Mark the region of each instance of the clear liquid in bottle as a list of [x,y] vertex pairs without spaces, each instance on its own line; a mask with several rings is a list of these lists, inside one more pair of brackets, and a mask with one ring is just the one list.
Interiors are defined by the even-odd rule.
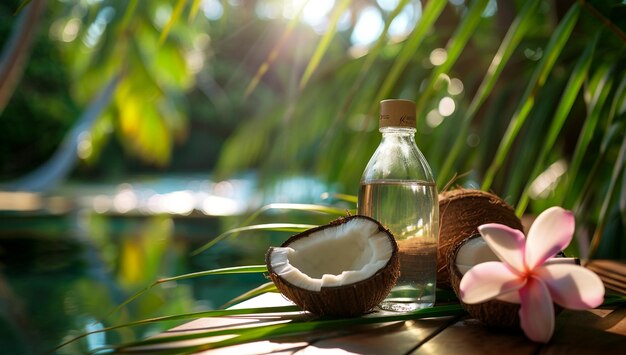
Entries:
[[436,263],[438,232],[438,196],[436,187],[433,182],[402,180],[373,180],[361,183],[358,205],[360,213],[377,219],[393,233],[398,244],[401,268],[401,276],[389,296],[381,303],[380,308],[391,311],[400,312],[407,312],[433,306],[435,299],[436,275]]

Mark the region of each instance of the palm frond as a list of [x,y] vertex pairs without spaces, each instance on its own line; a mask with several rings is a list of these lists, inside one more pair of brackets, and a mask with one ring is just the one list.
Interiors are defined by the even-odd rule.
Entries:
[[[620,175],[624,174],[624,166],[626,162],[626,135],[622,139],[622,143],[616,159],[614,163],[608,190],[604,196],[597,226],[590,244],[590,248],[588,258],[592,260],[595,256],[601,243],[604,231],[607,221],[609,218],[609,210],[619,194],[617,188],[620,177]],[[623,132],[624,124],[616,123]]]
[[313,73],[319,65],[330,44],[332,39],[337,34],[335,30],[340,19],[344,12],[348,7],[352,0],[341,0],[336,6],[331,16],[328,29],[321,39],[310,60],[303,74],[298,87],[302,90],[306,85],[310,79]]
[[507,32],[491,62],[489,67],[460,124],[459,132],[455,135],[454,143],[450,151],[447,155],[438,176],[438,186],[440,187],[448,180],[452,173],[453,166],[463,149],[469,129],[470,125],[478,112],[486,100],[491,94],[496,83],[510,58],[529,29],[531,20],[534,16],[540,2],[539,0],[527,1],[509,28]]
[[14,12],[14,16],[15,15],[19,13],[28,5],[33,1],[31,0],[23,0],[19,5]]
[[586,49],[580,57],[578,62],[574,68],[563,93],[549,128],[541,146],[541,152],[534,162],[534,166],[527,183],[517,204],[516,214],[521,217],[526,209],[530,197],[529,194],[533,181],[539,174],[544,167],[545,161],[552,149],[570,112],[573,105],[587,75],[599,37],[597,35],[594,40],[588,45]]
[[250,299],[268,292],[278,292],[276,285],[272,282],[268,282],[263,284],[236,297],[224,304],[220,308],[224,309],[233,305]]
[[439,17],[445,6],[448,1],[442,0],[433,0],[428,2],[420,18],[413,31],[403,45],[396,59],[386,75],[384,80],[373,101],[368,112],[371,113],[375,112],[378,106],[378,102],[388,97],[399,78],[420,45],[423,41],[427,31],[431,29],[434,23]]
[[185,274],[172,277],[164,278],[157,280],[134,294],[121,303],[110,312],[107,317],[116,313],[142,295],[149,291],[156,286],[165,283],[200,277],[215,275],[220,275],[260,273],[268,272],[265,265],[248,265],[246,266],[239,266],[215,269],[192,273]]
[[535,69],[517,108],[501,141],[494,157],[484,176],[481,189],[485,190],[489,190],[497,173],[503,164],[519,132],[535,103],[536,96],[545,83],[552,69],[563,49],[573,30],[578,18],[580,11],[580,6],[577,2],[568,11],[550,39],[545,51],[544,55]]
[[424,115],[426,105],[432,94],[437,82],[440,78],[441,74],[447,73],[454,65],[460,56],[463,50],[474,33],[482,19],[482,15],[486,6],[490,0],[475,0],[469,8],[463,19],[456,28],[454,33],[446,45],[447,58],[445,62],[437,67],[433,70],[427,85],[425,89],[420,93],[416,103],[417,112]]
[[[570,190],[579,174],[580,169],[584,156],[588,152],[588,147],[597,128],[606,101],[613,86],[613,71],[611,66],[601,66],[596,72],[589,88],[590,96],[587,103],[588,111],[585,121],[580,132],[568,171],[565,190]],[[569,207],[573,205],[575,198],[570,194],[562,196],[561,205]],[[581,196],[583,195],[581,190]]]
[[193,1],[189,15],[189,21],[193,21],[196,17],[198,12],[199,12],[200,6],[202,2],[202,0],[193,0]]
[[172,28],[176,22],[181,16],[187,1],[188,0],[178,0],[170,17],[170,18],[164,27],[159,38],[159,43],[161,44],[165,41],[169,34]]
[[135,347],[164,344],[172,342],[193,339],[208,338],[218,336],[230,336],[225,340],[220,340],[197,345],[176,347],[177,351],[190,353],[204,350],[213,349],[260,340],[269,340],[320,330],[332,330],[345,328],[350,326],[410,320],[434,317],[460,316],[466,313],[460,305],[450,305],[433,307],[397,315],[374,315],[365,317],[306,321],[298,321],[289,320],[285,323],[253,327],[202,331],[191,333],[167,335],[146,339],[141,341],[123,344],[112,349],[116,351],[128,351]]
[[290,20],[279,38],[269,53],[266,59],[259,67],[246,88],[243,95],[245,98],[249,97],[259,84],[261,80],[271,67],[276,60],[291,36],[292,36],[293,31],[301,16],[303,10],[307,3],[305,1],[299,8],[294,16]]
[[264,224],[254,225],[236,228],[231,229],[219,235],[209,242],[192,252],[192,255],[196,255],[200,253],[205,251],[222,240],[231,235],[239,234],[239,233],[244,231],[261,230],[273,231],[290,232],[301,232],[308,229],[313,228],[318,226],[314,225],[306,224],[282,223],[270,223],[268,224]]
[[301,310],[295,306],[281,306],[277,307],[242,308],[238,309],[201,311],[189,313],[166,316],[162,316],[139,320],[100,329],[84,333],[65,341],[54,348],[53,351],[56,351],[74,342],[91,335],[95,334],[108,332],[119,329],[157,323],[184,320],[196,319],[204,317],[226,317],[242,315],[247,315],[269,313],[297,312]]

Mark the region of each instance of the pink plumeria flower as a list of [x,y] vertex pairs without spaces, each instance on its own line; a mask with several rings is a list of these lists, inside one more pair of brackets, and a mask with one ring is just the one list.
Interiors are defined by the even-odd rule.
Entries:
[[604,296],[604,286],[597,275],[584,267],[572,264],[545,263],[569,244],[574,233],[575,223],[573,214],[559,207],[552,207],[540,214],[530,229],[526,240],[522,232],[500,224],[485,224],[478,228],[485,241],[502,262],[495,261],[482,263],[474,266],[463,277],[460,284],[461,299],[469,305],[495,299],[521,304],[519,312],[521,327],[528,338],[536,342],[547,343],[554,332],[554,309],[553,302],[565,308],[578,310],[594,308],[602,304]]

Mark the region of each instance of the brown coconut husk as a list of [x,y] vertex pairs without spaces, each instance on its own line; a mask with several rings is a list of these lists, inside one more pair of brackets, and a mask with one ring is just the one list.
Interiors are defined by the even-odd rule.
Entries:
[[522,223],[515,213],[512,207],[499,197],[493,194],[479,190],[459,188],[443,192],[439,195],[439,244],[437,256],[437,286],[446,289],[451,289],[450,276],[448,265],[449,255],[456,246],[469,237],[479,233],[477,228],[482,224],[493,223],[499,223],[523,231]]

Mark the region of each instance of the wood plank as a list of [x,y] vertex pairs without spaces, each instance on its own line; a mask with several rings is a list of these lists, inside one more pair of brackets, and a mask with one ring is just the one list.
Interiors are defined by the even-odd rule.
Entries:
[[538,344],[527,339],[521,331],[496,329],[487,327],[474,319],[466,319],[450,326],[417,349],[413,354],[447,353],[480,354],[499,354],[504,353],[508,355],[527,354],[586,354],[595,353],[610,354],[622,352],[626,352],[626,307],[615,309],[601,309],[586,311],[574,311],[566,310],[560,313],[556,319],[555,333],[549,344]]
[[607,289],[623,294],[626,294],[626,262],[618,260],[592,260],[585,266],[596,273],[601,278]]
[[475,355],[491,354],[498,355],[502,354],[511,355],[520,355],[533,354],[539,349],[539,345],[527,340],[521,331],[517,330],[508,330],[486,327],[479,321],[475,319],[466,318],[451,325],[420,346],[414,351],[410,353],[414,355],[439,354],[452,354]]
[[591,260],[586,266],[590,268],[594,268],[592,267],[603,269],[625,277],[626,277],[626,260]]
[[339,336],[327,337],[326,339],[315,341],[310,341],[311,345],[302,350],[305,354],[308,351],[314,352],[335,351],[339,349],[352,353],[363,354],[405,354],[411,351],[447,326],[457,321],[460,317],[443,317],[412,321],[387,323],[361,330],[354,334]]
[[556,322],[555,334],[549,343],[541,348],[540,354],[605,354],[626,353],[626,308],[623,307],[615,310],[610,309],[585,311],[575,311],[565,310],[557,317]]
[[264,354],[283,355],[294,354],[308,346],[308,342],[284,342],[262,341],[255,342],[238,345],[199,352],[194,354],[211,355],[231,355],[235,354],[240,355],[259,355]]

